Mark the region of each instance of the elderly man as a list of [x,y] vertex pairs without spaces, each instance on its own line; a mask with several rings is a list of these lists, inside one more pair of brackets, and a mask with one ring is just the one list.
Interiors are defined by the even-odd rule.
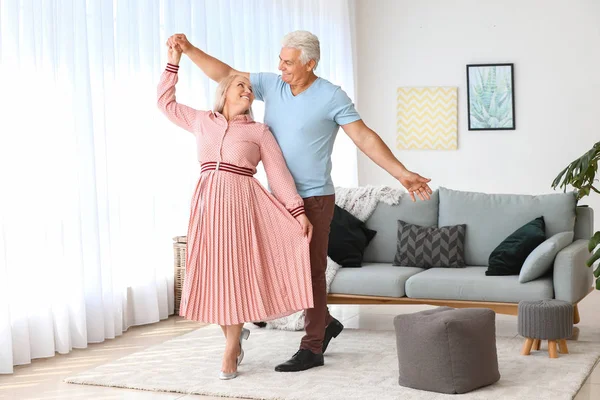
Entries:
[[284,36],[279,57],[279,69],[282,74],[240,72],[193,46],[182,33],[170,36],[167,46],[180,46],[184,53],[211,79],[217,82],[233,74],[249,77],[257,100],[265,101],[265,122],[271,129],[282,151],[299,193],[303,197],[306,214],[313,226],[313,234],[310,246],[310,255],[314,301],[314,308],[305,311],[305,334],[298,350],[291,359],[275,367],[276,371],[285,372],[300,371],[325,364],[323,355],[331,339],[338,336],[344,326],[328,313],[325,273],[326,267],[329,229],[334,209],[334,187],[331,177],[331,155],[335,138],[340,126],[363,153],[398,180],[408,191],[414,202],[415,195],[424,200],[429,198],[431,191],[428,185],[429,180],[409,170],[395,158],[390,150],[376,133],[365,125],[347,94],[339,87],[313,73],[320,60],[320,43],[316,36],[306,31],[295,31]]

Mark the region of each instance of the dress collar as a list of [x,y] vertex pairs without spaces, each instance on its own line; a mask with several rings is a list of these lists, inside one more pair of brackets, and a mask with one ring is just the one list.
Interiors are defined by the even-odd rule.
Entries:
[[[239,114],[232,118],[229,122],[230,124],[235,123],[242,123],[255,122],[249,114]],[[213,113],[217,118],[218,119],[224,121],[222,122],[227,122],[227,121],[223,114],[222,114],[218,112],[213,112]]]

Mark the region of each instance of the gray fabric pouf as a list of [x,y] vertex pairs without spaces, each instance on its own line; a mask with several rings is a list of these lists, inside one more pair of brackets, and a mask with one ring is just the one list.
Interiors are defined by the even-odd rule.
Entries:
[[559,300],[553,300],[525,301],[519,302],[518,309],[518,333],[526,339],[521,352],[522,355],[529,355],[531,350],[539,350],[541,346],[541,340],[548,340],[548,351],[550,358],[558,358],[557,347],[558,344],[561,353],[568,354],[568,348],[565,339],[570,338],[573,332],[574,308],[571,303]]
[[399,364],[399,385],[422,390],[453,394],[465,393],[494,383],[501,379],[498,367],[495,330],[495,311],[477,308],[455,309],[448,307],[440,307],[432,310],[395,316],[394,323],[396,333]]

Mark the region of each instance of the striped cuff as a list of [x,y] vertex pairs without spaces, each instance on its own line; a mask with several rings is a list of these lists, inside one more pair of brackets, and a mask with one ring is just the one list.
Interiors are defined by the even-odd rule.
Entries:
[[177,73],[180,66],[168,63],[167,64],[166,71],[174,73]]
[[305,214],[304,205],[300,206],[291,210],[290,211],[291,215],[295,218],[300,215]]

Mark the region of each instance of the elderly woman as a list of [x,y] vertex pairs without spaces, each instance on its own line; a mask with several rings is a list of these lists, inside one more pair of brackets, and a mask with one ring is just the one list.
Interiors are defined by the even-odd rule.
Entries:
[[[188,319],[221,325],[226,338],[226,343],[220,378],[231,379],[237,377],[237,368],[244,355],[241,343],[250,333],[242,327],[244,322],[268,320],[291,314],[297,311],[313,307],[309,246],[312,233],[312,226],[305,215],[303,201],[297,191],[280,149],[274,137],[265,125],[251,120],[251,106],[254,99],[253,87],[245,76],[229,75],[219,83],[214,111],[200,111],[178,103],[175,96],[181,50],[177,46],[169,47],[167,68],[162,74],[158,88],[158,107],[172,122],[195,135],[201,172],[193,198],[188,233],[186,274],[179,313]],[[263,164],[273,195],[266,190],[253,176],[260,160]]]

